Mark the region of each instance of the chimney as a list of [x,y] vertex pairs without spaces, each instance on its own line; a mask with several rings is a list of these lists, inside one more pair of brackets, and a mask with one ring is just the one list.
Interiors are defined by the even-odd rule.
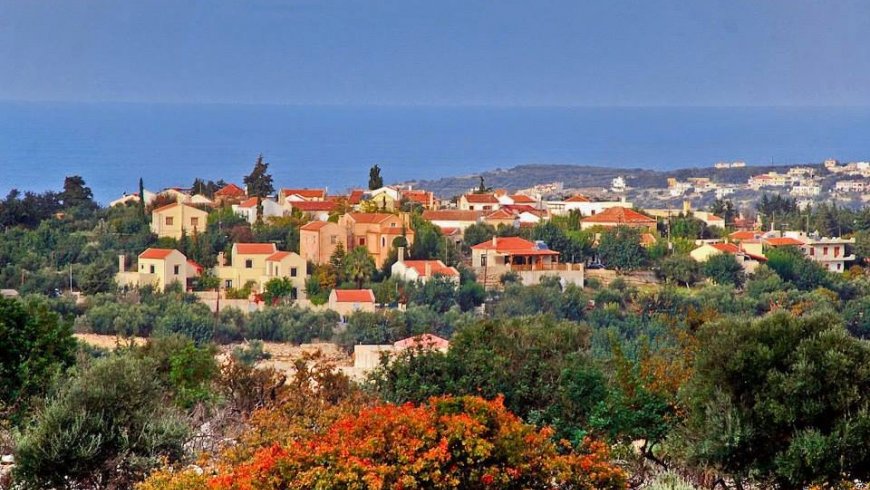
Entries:
[[126,259],[124,254],[119,254],[118,257],[119,272],[123,274],[126,270],[126,264],[125,266]]
[[224,252],[219,252],[217,255],[217,266],[224,266],[225,264],[225,259]]
[[497,236],[494,235],[492,238],[492,245],[493,247],[497,247]]
[[425,261],[425,277],[431,277],[432,275],[432,267],[431,262],[432,261],[429,260]]
[[691,212],[691,204],[689,200],[683,200],[683,213],[688,216]]
[[398,263],[404,263],[405,247],[398,247],[397,260]]

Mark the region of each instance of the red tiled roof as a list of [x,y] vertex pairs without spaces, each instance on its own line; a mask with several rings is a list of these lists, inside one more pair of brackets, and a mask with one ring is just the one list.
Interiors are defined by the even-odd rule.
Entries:
[[282,251],[278,251],[266,258],[266,261],[280,261],[287,257],[291,255],[291,252]]
[[385,213],[348,213],[347,217],[348,216],[353,219],[354,222],[359,223],[380,223],[395,216],[391,214]]
[[481,218],[482,213],[478,211],[448,210],[425,210],[422,214],[423,218],[429,221],[465,221],[476,222]]
[[447,266],[440,260],[404,260],[405,266],[415,269],[419,276],[425,277],[427,263],[429,264],[432,275],[439,274],[446,276],[458,276],[459,274],[455,268]]
[[645,233],[641,234],[641,244],[646,246],[651,245],[656,243],[657,241],[656,237],[653,234],[649,233]]
[[460,229],[455,227],[438,227],[443,235],[445,236],[449,236],[460,233]]
[[464,196],[467,202],[471,203],[482,204],[495,204],[500,203],[494,194],[471,194],[467,194]]
[[299,230],[306,231],[317,231],[321,229],[329,224],[329,222],[319,221],[312,221],[302,226]]
[[485,216],[484,220],[505,220],[514,219],[514,214],[504,209],[500,209],[496,211],[489,214]]
[[499,253],[523,255],[559,255],[558,251],[538,249],[533,242],[517,237],[497,237],[495,245],[491,239],[473,246],[472,249],[481,250],[494,250]]
[[710,245],[719,251],[730,254],[735,254],[740,252],[740,248],[735,245],[731,243],[718,243]]
[[752,240],[757,239],[760,234],[759,232],[751,231],[736,231],[728,235],[732,240]]
[[302,201],[298,202],[293,202],[289,204],[292,208],[298,209],[304,212],[333,211],[337,206],[337,202],[333,201]]
[[769,238],[764,241],[769,245],[774,246],[799,246],[805,243],[792,237],[782,237],[780,238]]
[[219,190],[215,192],[214,196],[223,197],[242,197],[246,196],[245,190],[238,186],[232,183],[225,186]]
[[374,302],[375,300],[374,295],[371,289],[349,289],[345,290],[335,289],[336,299],[337,302],[344,303],[348,302],[357,303]]
[[153,259],[160,260],[164,259],[176,250],[174,249],[148,248],[139,255],[139,259]]
[[449,341],[429,333],[411,337],[397,341],[393,345],[396,349],[421,348],[448,349],[449,345]]
[[426,205],[429,205],[432,195],[430,192],[423,190],[402,190],[402,196],[407,199],[411,201]]
[[258,198],[257,197],[253,197],[242,201],[239,205],[239,207],[246,208],[251,208],[256,207],[258,202]]
[[321,199],[325,198],[326,194],[326,190],[322,189],[310,189],[306,188],[304,189],[281,189],[281,196],[285,198],[292,195],[297,195],[305,199]]
[[529,204],[537,202],[532,198],[532,197],[521,194],[518,194],[509,196],[514,202],[515,203],[520,203],[520,204],[524,203]]
[[154,209],[153,212],[157,212],[158,213],[175,207],[176,206],[180,205],[180,203],[178,202],[173,202],[173,203],[165,205],[159,208]]
[[631,209],[622,207],[612,207],[606,209],[599,213],[582,219],[581,221],[587,223],[605,223],[628,224],[655,224],[656,220]]
[[566,199],[565,202],[590,202],[592,201],[588,198],[584,196],[580,195],[575,195]]
[[276,246],[272,243],[235,243],[235,249],[236,253],[249,255],[263,255],[268,254],[270,255],[276,252]]
[[361,202],[364,195],[364,190],[352,190],[348,197],[348,203],[352,205],[357,205]]

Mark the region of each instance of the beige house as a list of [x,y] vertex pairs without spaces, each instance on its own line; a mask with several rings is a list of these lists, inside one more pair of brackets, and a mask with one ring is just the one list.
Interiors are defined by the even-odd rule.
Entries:
[[196,232],[203,233],[206,229],[208,213],[193,206],[176,202],[159,208],[152,211],[151,231],[159,237],[168,237],[176,239],[180,239],[184,232],[189,236]]
[[471,193],[461,196],[459,200],[459,209],[465,211],[494,211],[500,209],[501,203],[496,195],[492,193],[480,194]]
[[398,261],[391,266],[391,277],[410,282],[420,281],[424,283],[436,276],[441,276],[459,285],[460,275],[457,269],[446,265],[440,260],[404,260],[405,250],[403,246],[398,249]]
[[173,249],[148,248],[139,255],[136,270],[127,272],[125,265],[125,259],[123,255],[119,256],[119,271],[116,277],[117,284],[121,287],[140,287],[149,285],[160,291],[165,291],[168,286],[174,283],[179,283],[183,289],[186,288],[189,269],[188,260],[180,251]]
[[328,308],[338,313],[343,320],[352,313],[360,311],[371,312],[375,312],[375,298],[372,289],[353,289],[347,290],[333,289],[330,294],[328,302]]
[[657,220],[640,213],[629,208],[621,207],[610,207],[594,215],[581,219],[581,230],[585,230],[599,226],[609,228],[624,226],[641,229],[643,231],[655,232]]
[[222,265],[223,257],[219,256],[218,265],[214,270],[215,274],[221,281],[221,287],[228,289],[233,288],[237,289],[242,288],[249,283],[253,283],[255,292],[262,292],[266,283],[271,279],[285,277],[289,278],[293,284],[294,290],[293,298],[301,298],[304,293],[304,285],[307,274],[307,263],[300,255],[292,252],[278,251],[274,243],[235,243],[232,248],[231,265]]
[[446,210],[427,210],[422,213],[423,219],[427,220],[442,229],[456,229],[460,231],[460,234],[471,225],[481,223],[483,218],[483,213],[476,211]]
[[753,274],[759,265],[767,260],[763,255],[757,255],[745,250],[741,247],[732,243],[706,243],[688,253],[695,261],[703,263],[708,261],[712,257],[716,255],[725,254],[733,255],[743,268],[746,273]]
[[414,233],[408,224],[405,216],[383,213],[348,213],[339,219],[339,224],[346,234],[346,249],[349,251],[354,248],[362,246],[367,248],[378,268],[387,260],[395,239],[404,236],[409,246],[413,243]]
[[324,221],[313,221],[303,225],[300,229],[300,254],[304,260],[312,262],[316,264],[323,264],[328,263],[336,248],[340,243],[347,251],[347,235],[345,230],[335,223]]

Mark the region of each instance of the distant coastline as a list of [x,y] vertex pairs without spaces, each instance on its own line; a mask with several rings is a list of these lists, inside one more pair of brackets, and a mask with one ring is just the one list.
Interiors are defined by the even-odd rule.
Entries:
[[455,193],[464,182],[482,174],[500,186],[500,169],[527,169],[525,186],[554,179],[540,175],[547,169],[562,168],[570,174],[587,172],[584,182],[597,186],[618,168],[618,173],[709,169],[719,160],[744,160],[750,165],[818,163],[831,156],[844,161],[870,159],[870,108],[508,108],[486,107],[364,107],[148,104],[0,103],[0,195],[14,189],[37,191],[60,187],[66,175],[81,174],[104,204],[126,192],[135,192],[140,175],[149,189],[190,185],[195,177],[240,182],[259,152],[265,155],[278,184],[301,187],[325,187],[340,192],[365,180],[368,167],[378,162],[387,182],[417,182],[445,195]]

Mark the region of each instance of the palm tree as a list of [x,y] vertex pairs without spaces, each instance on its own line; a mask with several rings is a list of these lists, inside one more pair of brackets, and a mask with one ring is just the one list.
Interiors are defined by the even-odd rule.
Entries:
[[345,277],[355,282],[358,288],[362,288],[363,284],[370,279],[375,270],[375,265],[374,261],[369,254],[367,248],[361,246],[353,249],[345,258]]

